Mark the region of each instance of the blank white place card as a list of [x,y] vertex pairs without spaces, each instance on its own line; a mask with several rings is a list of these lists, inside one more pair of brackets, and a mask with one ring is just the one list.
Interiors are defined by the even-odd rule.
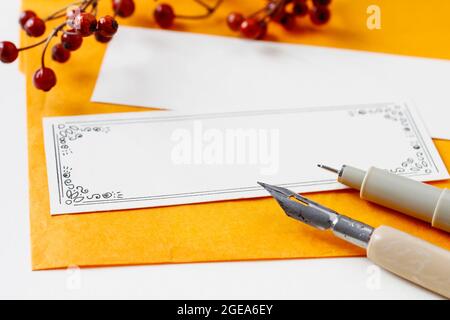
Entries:
[[366,168],[373,165],[423,181],[447,179],[448,173],[419,116],[407,103],[382,103],[376,104],[293,109],[199,114],[160,111],[48,118],[44,119],[45,142],[51,210],[51,214],[61,214],[174,205],[223,200],[269,196],[256,182],[261,181],[287,187],[297,192],[308,192],[344,188],[336,180],[336,176],[317,167],[318,162],[337,167],[345,164]]

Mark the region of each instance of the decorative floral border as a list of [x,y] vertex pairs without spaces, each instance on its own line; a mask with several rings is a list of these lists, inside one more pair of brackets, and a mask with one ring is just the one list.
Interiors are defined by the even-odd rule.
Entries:
[[[62,194],[66,205],[73,205],[91,200],[100,200],[123,199],[123,195],[121,191],[94,192],[90,192],[90,190],[80,185],[74,184],[72,177],[72,168],[68,166],[64,166],[60,169]],[[92,126],[81,127],[73,125],[58,124],[57,129],[57,134],[59,154],[66,157],[74,153],[69,145],[75,141],[81,139],[87,135],[104,133],[102,134],[106,134],[110,132],[110,127]]]
[[73,153],[70,147],[69,143],[77,140],[83,138],[86,134],[97,133],[108,133],[111,129],[108,127],[93,126],[81,127],[73,125],[68,126],[64,124],[60,124],[57,126],[58,130],[57,132],[59,144],[59,148],[62,155],[65,156],[69,155]]
[[88,189],[76,184],[72,181],[72,168],[64,166],[62,175],[63,181],[63,185],[66,189],[64,193],[66,198],[65,203],[66,205],[70,205],[83,202],[84,200],[103,199],[123,199],[123,194],[119,191],[112,191],[101,193],[91,193]]
[[416,134],[414,131],[413,125],[408,117],[406,113],[406,107],[396,104],[385,106],[379,106],[372,108],[359,108],[349,111],[349,115],[352,117],[374,115],[378,115],[389,121],[398,122],[407,137],[410,141],[411,148],[413,151],[412,155],[395,168],[390,170],[391,172],[400,174],[411,173],[418,173],[422,172],[428,174],[432,172],[430,163],[422,151],[423,147]]

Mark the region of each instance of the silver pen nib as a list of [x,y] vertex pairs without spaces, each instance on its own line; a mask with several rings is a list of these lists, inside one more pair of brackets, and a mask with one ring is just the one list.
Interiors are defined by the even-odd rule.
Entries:
[[365,224],[338,213],[333,210],[321,205],[286,188],[275,186],[260,182],[257,182],[276,199],[280,206],[288,216],[318,229],[323,230],[332,229],[335,235],[360,247],[366,248],[373,230],[371,226]]
[[290,190],[280,187],[258,182],[262,186],[272,195],[289,217],[296,219],[313,227],[323,230],[330,229],[337,218],[339,214],[328,208],[321,206],[321,205]]
[[320,164],[316,165],[320,168],[322,168],[328,171],[335,173],[339,175],[341,171],[341,170],[336,169],[328,166],[326,165]]

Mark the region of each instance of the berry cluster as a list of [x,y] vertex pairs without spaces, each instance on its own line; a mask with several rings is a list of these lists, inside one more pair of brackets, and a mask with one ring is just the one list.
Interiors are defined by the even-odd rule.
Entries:
[[331,14],[328,6],[332,0],[311,0],[310,3],[306,0],[270,0],[263,8],[246,17],[243,14],[235,12],[230,13],[227,18],[227,24],[232,31],[240,32],[245,37],[251,39],[261,39],[265,37],[267,33],[268,24],[272,21],[278,23],[287,30],[292,30],[296,26],[297,18],[309,16],[312,23],[316,25],[321,25],[325,24],[329,21]]
[[[0,42],[0,60],[4,63],[12,63],[17,59],[19,52],[34,48],[43,44],[41,68],[35,72],[33,80],[35,87],[46,92],[52,89],[56,84],[56,76],[53,70],[45,66],[45,55],[52,39],[57,37],[61,33],[60,42],[54,45],[51,51],[51,58],[58,63],[64,63],[69,60],[72,52],[80,48],[83,42],[83,38],[93,35],[98,42],[105,43],[110,42],[118,29],[117,17],[126,18],[132,15],[135,10],[134,0],[112,0],[113,14],[97,19],[98,4],[99,0],[82,0],[60,9],[44,19],[39,17],[35,12],[28,10],[21,13],[18,23],[29,37],[42,37],[46,30],[46,23],[58,19],[65,20],[58,26],[44,39],[32,45],[18,49],[14,43],[7,41]],[[313,24],[322,25],[328,22],[331,16],[329,8],[330,0],[267,0],[265,6],[246,17],[242,14],[237,12],[230,13],[227,18],[227,23],[230,29],[240,33],[245,37],[251,39],[263,39],[267,33],[268,24],[272,21],[278,23],[288,30],[294,29],[298,17],[309,16]],[[172,6],[166,3],[158,4],[154,10],[153,15],[155,21],[162,28],[169,28],[173,26],[175,19],[206,19],[216,12],[224,0],[216,0],[212,6],[203,0],[192,0],[205,9],[204,13],[196,15],[186,15],[176,14]]]
[[205,9],[205,13],[200,14],[196,15],[188,15],[176,14],[173,8],[170,4],[164,3],[157,5],[154,11],[153,15],[156,23],[162,28],[166,29],[172,27],[175,19],[188,20],[198,20],[206,18],[214,14],[223,2],[223,0],[216,0],[215,5],[210,5],[202,0],[192,0],[201,6]]
[[[298,18],[309,16],[312,23],[316,25],[321,25],[325,24],[330,20],[331,14],[329,7],[331,0],[268,0],[264,7],[246,17],[242,14],[237,12],[230,13],[227,17],[227,23],[229,28],[233,31],[239,32],[245,37],[251,39],[263,39],[267,33],[267,29],[269,22],[273,21],[280,24],[287,30],[292,30],[295,26]],[[193,0],[207,10],[204,14],[196,15],[184,15],[176,14],[172,6],[166,3],[157,5],[154,11],[154,18],[157,24],[162,28],[170,28],[174,23],[174,19],[200,19],[207,18],[215,12],[223,2],[222,0],[217,0],[214,5],[210,5],[201,0]]]
[[65,63],[70,59],[71,53],[77,50],[81,47],[85,37],[94,36],[97,41],[101,43],[106,43],[110,41],[116,33],[119,26],[116,20],[116,16],[127,17],[131,15],[134,11],[135,6],[133,0],[112,0],[113,15],[107,15],[97,19],[98,0],[83,0],[63,8],[43,19],[38,16],[34,11],[28,10],[21,13],[19,19],[19,24],[28,36],[33,37],[39,37],[43,36],[46,30],[46,23],[58,19],[63,19],[64,21],[54,29],[47,37],[40,41],[27,47],[17,48],[14,43],[7,41],[0,42],[0,60],[4,63],[12,63],[17,59],[19,52],[27,50],[43,45],[41,64],[41,68],[36,71],[33,78],[34,86],[38,89],[46,92],[51,90],[56,84],[57,80],[55,72],[45,65],[45,55],[52,39],[56,38],[61,34],[59,42],[52,47],[51,54],[52,59],[59,63]]

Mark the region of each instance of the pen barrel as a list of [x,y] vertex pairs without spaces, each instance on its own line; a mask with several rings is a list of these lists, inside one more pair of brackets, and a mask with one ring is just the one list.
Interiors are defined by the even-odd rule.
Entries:
[[372,167],[367,172],[361,185],[360,194],[361,198],[404,213],[422,220],[429,222],[435,227],[450,232],[450,191],[446,189],[442,189],[391,173],[388,171]]
[[414,283],[450,299],[450,252],[423,240],[387,226],[382,226],[374,230],[367,249],[367,257],[376,264],[393,273]]

